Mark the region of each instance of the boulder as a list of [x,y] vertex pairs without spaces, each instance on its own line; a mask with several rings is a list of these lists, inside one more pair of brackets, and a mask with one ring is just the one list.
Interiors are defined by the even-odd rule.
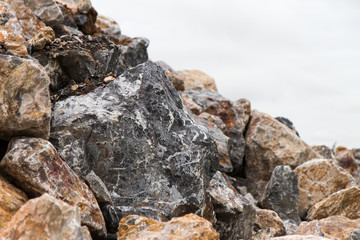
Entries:
[[219,240],[219,235],[213,228],[210,222],[194,214],[188,214],[182,217],[174,218],[167,222],[161,222],[141,216],[133,215],[128,216],[120,221],[119,225],[118,240],[134,240],[138,239],[157,240]]
[[349,174],[338,166],[334,160],[322,159],[314,159],[303,164],[299,166],[294,170],[296,175],[298,179],[299,193],[299,212],[301,217],[305,218],[308,209],[316,203],[323,199],[340,190],[348,187],[355,184],[355,179]]
[[46,24],[50,26],[60,23],[64,20],[64,16],[60,8],[56,3],[55,0],[24,0],[25,5],[31,9],[34,14]]
[[322,236],[330,239],[345,240],[351,240],[350,236],[356,234],[356,232],[352,232],[360,227],[360,219],[351,220],[343,216],[332,216],[330,217],[319,220],[315,220],[308,222],[302,222],[297,230],[295,234],[302,235],[313,235]]
[[28,55],[26,44],[25,40],[20,36],[14,33],[10,28],[3,26],[0,25],[0,47],[4,47],[4,49],[13,54],[22,57]]
[[49,78],[41,65],[32,59],[25,59],[14,56],[0,55],[0,84],[2,87],[0,90],[0,100],[1,104],[0,111],[0,139],[9,140],[13,137],[19,135],[45,138],[49,138],[51,111],[51,107],[49,89]]
[[356,229],[351,232],[349,237],[348,240],[360,240],[360,229]]
[[273,236],[280,236],[285,234],[286,233],[283,221],[282,220],[276,212],[271,210],[256,208],[256,213],[255,228],[259,230],[256,231],[262,230],[266,233],[267,232],[271,232],[270,228],[271,229],[273,229]]
[[25,193],[11,184],[10,182],[0,175],[0,230],[9,222],[11,218],[20,208],[20,207],[26,203],[28,199]]
[[255,210],[250,201],[248,201],[245,197],[241,196],[231,184],[230,181],[225,174],[218,171],[210,182],[210,185],[208,189],[208,194],[210,195],[214,208],[217,220],[214,228],[220,233],[221,239],[228,240],[233,240],[242,238],[245,239],[251,239],[253,226],[255,221]]
[[18,139],[13,139],[9,144],[9,150],[1,162],[0,167],[3,171],[14,179],[17,185],[21,187],[29,196],[36,197],[48,192],[50,195],[60,199],[71,205],[78,206],[81,212],[81,216],[82,224],[87,226],[94,236],[105,237],[106,233],[105,223],[101,211],[93,194],[86,185],[70,168],[60,157],[51,143],[45,140],[36,138],[22,138]]
[[335,215],[339,215],[344,216],[350,219],[355,219],[360,218],[360,191],[359,187],[351,187],[346,189],[336,192],[332,194],[328,197],[317,203],[310,208],[307,216],[307,220],[320,219]]
[[[277,165],[288,165],[293,169],[299,165],[313,158],[319,157],[319,155],[313,152],[310,147],[297,136],[293,131],[283,124],[266,114],[253,110],[245,137],[246,144],[245,157],[246,164],[245,169],[246,177],[255,181],[259,181],[266,182],[270,179],[272,172]],[[251,193],[256,197],[260,195],[263,191],[264,187],[258,186],[260,187]]]
[[311,147],[313,151],[318,153],[322,158],[327,159],[334,159],[334,156],[332,150],[328,147],[324,145],[320,145],[316,146],[313,146]]
[[59,240],[57,239],[70,240],[90,240],[87,230],[81,227],[80,220],[80,213],[79,208],[69,205],[64,202],[53,197],[48,194],[45,194],[38,198],[30,200],[24,205],[20,209],[13,217],[7,225],[0,232],[0,239],[12,240],[19,239],[25,240],[38,239]]
[[[112,210],[120,212],[124,216],[132,214],[139,214],[158,219],[168,220],[173,217],[193,212],[203,215],[206,210],[205,192],[211,179],[218,167],[219,160],[215,142],[210,136],[207,130],[196,124],[185,112],[180,98],[166,76],[162,68],[149,61],[127,71],[103,88],[97,88],[92,92],[84,95],[71,97],[55,103],[52,122],[52,131],[57,140],[54,144],[63,158],[79,175],[83,177],[93,170],[105,184],[115,205]],[[115,224],[107,222],[110,226]]]
[[232,104],[237,114],[237,117],[241,125],[241,127],[243,134],[245,134],[246,128],[250,118],[251,110],[251,104],[249,100],[242,98],[232,102]]

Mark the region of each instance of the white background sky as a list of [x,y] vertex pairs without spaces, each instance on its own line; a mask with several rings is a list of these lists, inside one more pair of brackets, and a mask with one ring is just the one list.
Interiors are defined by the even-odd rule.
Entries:
[[360,1],[355,0],[192,0],[91,0],[98,13],[115,19],[119,24],[123,34],[133,37],[138,36],[147,37],[150,41],[148,52],[152,61],[163,60],[176,70],[191,69],[201,70],[215,78],[219,93],[230,99],[246,98],[250,100],[253,108],[274,116],[284,116],[292,121],[303,139],[310,145],[324,144],[331,147],[335,143],[349,147],[360,147]]

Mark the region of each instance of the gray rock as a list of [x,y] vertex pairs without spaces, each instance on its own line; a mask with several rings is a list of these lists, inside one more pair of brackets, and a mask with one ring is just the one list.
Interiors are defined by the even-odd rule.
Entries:
[[355,159],[360,160],[360,148],[356,148],[352,149],[354,156]]
[[217,221],[215,225],[215,228],[220,234],[221,239],[226,240],[236,240],[241,238],[246,239],[251,239],[253,227],[255,221],[256,213],[254,208],[249,200],[239,194],[231,184],[229,179],[227,179],[226,175],[218,171],[211,180],[208,192],[211,198],[216,216]]
[[360,240],[360,230],[358,229],[354,230],[353,230],[350,235],[349,238],[349,240]]
[[64,16],[61,10],[54,0],[24,0],[25,5],[31,9],[33,13],[49,26],[51,26],[60,23],[64,20]]
[[113,203],[110,194],[107,189],[105,185],[101,179],[93,172],[95,171],[91,171],[90,173],[86,175],[85,180],[88,185],[90,189],[94,194],[100,206],[107,204],[113,205]]
[[4,2],[0,1],[0,25],[3,25],[7,23],[10,17],[10,14],[8,9],[8,5]]
[[273,210],[278,213],[279,217],[283,220],[287,233],[293,232],[297,229],[293,225],[298,226],[301,222],[298,211],[299,192],[298,185],[297,177],[295,173],[290,166],[281,165],[276,167],[275,168],[269,181],[266,187],[266,189],[260,200],[260,205],[264,208]]
[[237,117],[241,124],[241,128],[244,135],[245,133],[246,127],[249,121],[251,113],[251,104],[249,100],[242,98],[232,102],[233,106],[237,113]]
[[[54,143],[64,160],[81,176],[85,176],[93,170],[105,184],[115,205],[114,209],[124,216],[131,214],[140,214],[157,219],[166,219],[192,212],[202,215],[206,211],[205,192],[213,175],[217,171],[219,161],[215,143],[206,129],[197,125],[184,111],[182,103],[176,91],[167,78],[162,68],[151,62],[147,62],[125,72],[119,77],[103,88],[98,88],[88,94],[69,98],[55,103],[52,121],[52,131],[55,133],[66,130],[72,135],[66,137],[75,141],[61,140]],[[75,155],[79,164],[73,164]]]
[[290,129],[294,132],[295,132],[298,137],[300,137],[299,134],[295,128],[292,122],[288,119],[284,117],[276,117],[275,119],[280,122],[287,126]]
[[312,150],[316,152],[321,155],[324,159],[333,159],[335,158],[333,153],[331,149],[328,147],[324,145],[320,145],[316,146],[311,146]]

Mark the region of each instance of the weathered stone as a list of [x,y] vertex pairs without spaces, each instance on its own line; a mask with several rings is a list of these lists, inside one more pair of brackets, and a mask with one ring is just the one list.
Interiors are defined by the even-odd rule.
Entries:
[[55,37],[58,38],[59,38],[65,35],[68,35],[72,37],[75,36],[82,36],[84,35],[81,31],[76,28],[62,24],[58,24],[52,27],[55,33]]
[[236,111],[238,120],[240,121],[241,127],[243,134],[245,134],[246,127],[249,121],[251,112],[251,104],[249,100],[241,98],[237,100],[232,103],[234,108]]
[[[114,81],[85,95],[68,98],[55,104],[53,114],[52,129],[54,133],[59,133],[57,137],[58,141],[54,143],[65,161],[81,176],[86,176],[92,169],[108,188],[115,205],[114,209],[121,212],[125,216],[136,213],[155,218],[164,220],[191,212],[196,212],[201,216],[206,209],[205,192],[211,179],[218,167],[219,160],[215,142],[205,130],[194,122],[185,112],[180,98],[166,76],[162,68],[149,61],[125,72]],[[69,140],[63,142],[62,135]],[[64,134],[66,129],[71,136]]]
[[28,54],[27,49],[25,45],[25,41],[22,37],[15,34],[12,30],[7,27],[3,26],[0,25],[0,47],[2,46],[9,52],[16,55],[23,57],[27,55]]
[[335,158],[340,166],[353,176],[359,175],[358,174],[359,167],[355,160],[351,151],[347,149],[343,149],[345,150],[337,151],[335,153]]
[[0,89],[0,139],[8,140],[15,136],[23,135],[24,136],[31,136],[44,138],[48,138],[50,128],[51,106],[49,92],[49,78],[42,67],[35,61],[31,59],[25,59],[13,56],[0,55],[0,85],[2,86]]
[[97,14],[98,14],[95,9],[91,7],[86,13],[79,11],[78,14],[75,15],[77,27],[85,34],[88,35],[94,34],[97,30],[96,24]]
[[25,5],[31,9],[34,14],[42,20],[46,24],[51,26],[60,23],[65,19],[61,10],[54,0],[24,0]]
[[327,159],[334,159],[334,156],[331,149],[328,147],[324,145],[320,145],[318,146],[313,146],[311,147],[313,151],[314,151],[321,155],[322,158]]
[[135,215],[128,216],[120,221],[119,225],[118,240],[134,240],[138,239],[157,240],[219,240],[219,235],[213,228],[210,222],[194,214],[189,214],[182,217],[174,218],[167,222],[161,222],[151,219]]
[[101,205],[108,204],[113,205],[113,203],[109,192],[102,180],[92,171],[90,173],[86,175],[85,180],[88,185],[90,189],[94,194],[100,206]]
[[294,170],[296,174],[298,179],[299,193],[299,212],[301,217],[305,218],[308,209],[316,203],[323,199],[340,190],[348,187],[355,184],[355,179],[351,175],[347,173],[336,164],[334,160],[322,159],[314,159],[303,164],[299,166]]
[[[253,110],[252,113],[250,122],[245,136],[246,142],[245,161],[246,159],[246,177],[256,181],[268,181],[274,168],[279,165],[289,165],[292,169],[313,158],[319,157],[319,155],[313,152],[309,146],[304,142],[291,130],[283,124],[266,114]],[[254,197],[259,193],[253,193]],[[262,192],[260,188],[258,192]]]
[[298,137],[300,137],[298,132],[296,130],[292,122],[288,119],[284,117],[276,117],[275,119],[283,124],[293,131]]
[[116,21],[110,18],[101,15],[97,17],[96,22],[96,27],[99,29],[96,31],[100,31],[100,33],[105,34],[109,36],[111,41],[112,41],[116,44],[119,44],[119,42],[121,39],[121,31]]
[[356,234],[356,231],[353,231],[360,227],[360,219],[351,220],[343,216],[332,216],[327,218],[319,220],[314,220],[310,222],[302,222],[297,230],[295,234],[302,235],[313,235],[322,236],[331,239],[346,240],[350,240],[352,233],[355,238]]
[[329,240],[329,238],[322,237],[314,235],[288,235],[286,236],[270,238],[270,240]]
[[51,43],[55,38],[55,33],[51,27],[47,27],[40,29],[39,33],[36,34],[32,40],[32,45],[34,49],[38,50],[43,49],[46,45]]
[[[179,77],[177,72],[167,64],[165,63],[166,62],[160,61],[155,62],[165,70],[167,76],[177,91],[183,91],[185,90],[184,81]],[[185,105],[185,102],[184,103]]]
[[211,181],[208,190],[208,192],[211,198],[216,216],[217,221],[214,228],[220,233],[221,239],[228,240],[244,238],[245,239],[251,239],[252,230],[255,220],[255,210],[249,201],[238,193],[234,187],[230,183],[229,179],[226,179],[225,175],[219,172],[217,172]]
[[[293,170],[288,166],[280,165],[282,166],[276,166],[268,183],[266,187],[265,191],[260,200],[260,205],[264,208],[273,210],[278,213],[281,219],[286,220],[293,225],[299,225],[301,221],[299,215],[298,211],[299,191],[297,178]],[[286,229],[287,233],[291,233],[290,229]]]
[[0,25],[3,25],[7,23],[10,17],[10,13],[9,12],[8,7],[4,2],[0,2]]
[[344,189],[332,194],[328,197],[317,203],[310,208],[307,217],[307,219],[311,220],[316,219],[320,219],[335,215],[339,215],[344,216],[350,219],[355,219],[360,218],[360,189],[357,187],[349,187],[351,188]]
[[28,199],[25,193],[14,186],[5,179],[5,178],[0,175],[0,230],[4,227],[11,218]]
[[198,70],[184,70],[182,71],[177,71],[177,76],[176,74],[177,79],[179,79],[184,82],[184,91],[193,90],[198,90],[207,89],[212,91],[217,92],[217,88],[215,82],[215,80],[211,77],[203,72]]
[[348,239],[349,240],[360,240],[360,229],[356,229],[352,231]]
[[[86,7],[83,11],[85,14],[87,9],[88,12],[92,6],[91,1],[89,0],[56,0],[56,2],[61,3],[59,4],[65,5],[69,8],[74,12],[76,12],[82,8]],[[85,9],[85,13],[84,11]]]
[[[271,210],[263,209],[258,208],[257,210],[256,208],[256,216],[255,227],[264,231],[265,233],[268,232],[271,234],[270,237],[275,236],[280,236],[285,234],[285,228],[283,222],[276,212]],[[272,231],[269,231],[270,227],[274,230],[272,236]]]
[[96,236],[100,236],[104,237],[106,233],[105,223],[100,209],[93,194],[86,185],[70,168],[60,157],[51,143],[43,139],[31,138],[24,138],[22,139],[13,139],[10,143],[8,152],[0,163],[0,168],[14,179],[17,184],[30,196],[39,196],[44,193],[48,193],[53,196],[62,200],[71,205],[78,206],[81,211],[82,224],[88,226],[90,231]]
[[356,148],[352,149],[353,154],[354,158],[360,160],[360,148]]
[[45,194],[38,198],[30,200],[20,208],[10,221],[0,232],[0,239],[12,240],[19,239],[25,240],[38,239],[59,240],[57,239],[72,240],[90,240],[85,229],[82,228],[80,224],[80,212],[78,208],[67,204],[64,202],[53,197],[48,194]]
[[139,64],[146,62],[148,59],[147,48],[149,44],[149,40],[145,38],[131,38],[124,36],[122,36],[122,38],[119,43],[120,48],[122,53],[120,58],[123,64],[128,67],[134,67],[138,65]]

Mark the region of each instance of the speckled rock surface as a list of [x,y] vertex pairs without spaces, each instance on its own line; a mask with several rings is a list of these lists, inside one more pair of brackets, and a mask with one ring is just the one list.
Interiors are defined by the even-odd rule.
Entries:
[[[275,236],[280,236],[285,234],[286,233],[283,221],[282,220],[275,211],[264,209],[258,209],[260,208],[256,209],[256,216],[255,227],[260,230],[264,230],[264,233],[269,232],[270,234],[271,230],[269,229],[273,229],[274,233],[272,234]],[[265,235],[267,234],[262,234]]]
[[82,228],[80,224],[80,212],[78,208],[67,204],[64,202],[53,197],[48,194],[45,194],[38,198],[30,200],[24,205],[21,208],[14,216],[11,220],[0,232],[0,239],[5,240],[13,240],[17,239],[28,240],[37,239],[60,240],[60,239],[67,240],[91,240],[86,232],[86,229]]
[[178,79],[184,83],[184,91],[191,90],[196,90],[207,89],[212,91],[217,92],[217,89],[214,78],[211,77],[205,73],[201,71],[197,70],[183,70],[181,71],[177,71],[177,79]]
[[352,151],[347,149],[343,149],[345,150],[335,152],[335,158],[339,166],[346,170],[349,173],[353,176],[357,176],[359,173],[359,167],[357,162],[356,162]]
[[45,27],[41,29],[40,30],[36,35],[35,35],[31,41],[32,47],[37,50],[39,50],[43,49],[46,45],[51,43],[55,38],[55,33],[51,27]]
[[245,131],[250,118],[251,112],[251,104],[249,100],[242,98],[232,102],[234,109],[235,109],[238,116],[238,120],[240,121],[241,127],[243,134],[245,134]]
[[[28,55],[26,44],[25,40],[20,36],[13,32],[10,28],[3,26],[0,25],[0,46],[6,50],[8,52],[21,57]],[[0,49],[2,50],[0,53],[4,50]]]
[[43,68],[35,61],[31,59],[25,59],[14,56],[0,55],[0,82],[1,86],[0,93],[0,139],[9,140],[14,136],[20,135],[47,138],[49,138],[51,111],[50,97],[49,90],[49,78]]
[[334,157],[334,156],[331,149],[328,147],[324,145],[318,145],[316,146],[311,146],[312,150],[316,152],[321,155],[322,158],[327,159],[333,159]]
[[46,24],[51,26],[60,23],[64,20],[64,16],[60,8],[56,3],[55,0],[24,0],[25,5],[31,9],[34,14]]
[[13,139],[9,145],[9,150],[1,162],[0,167],[5,173],[9,175],[15,180],[17,185],[21,187],[28,195],[33,197],[39,196],[44,193],[48,193],[52,196],[61,199],[71,205],[78,206],[81,212],[81,216],[82,224],[88,226],[90,231],[96,236],[102,237],[106,236],[106,232],[105,223],[101,211],[93,194],[86,185],[70,168],[59,156],[52,144],[46,140],[35,138],[24,138],[20,139]]

